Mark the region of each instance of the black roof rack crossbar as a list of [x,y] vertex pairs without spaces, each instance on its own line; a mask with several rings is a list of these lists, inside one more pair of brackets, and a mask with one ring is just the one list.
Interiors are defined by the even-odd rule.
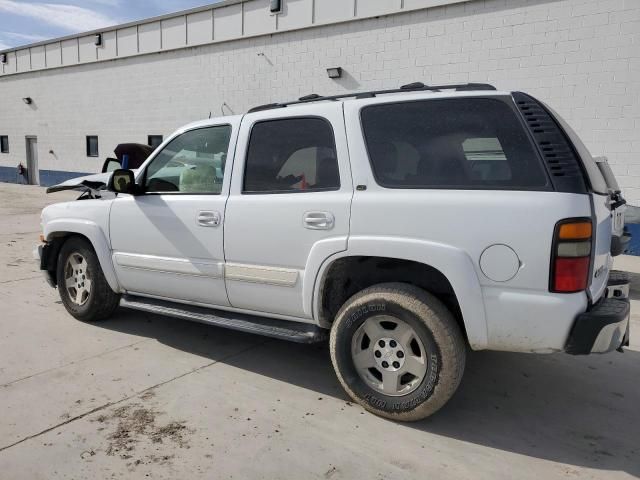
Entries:
[[401,93],[421,91],[431,91],[438,92],[444,90],[469,91],[495,91],[496,89],[493,85],[481,83],[472,83],[447,85],[429,86],[419,82],[408,84],[396,89],[380,90],[374,91],[358,92],[329,96],[323,96],[316,94],[312,94],[304,96],[297,100],[288,102],[267,104],[251,108],[248,113],[280,108],[284,108],[288,106],[319,101],[326,101],[337,100],[347,98],[354,98],[358,99],[376,97],[374,96],[395,93]]

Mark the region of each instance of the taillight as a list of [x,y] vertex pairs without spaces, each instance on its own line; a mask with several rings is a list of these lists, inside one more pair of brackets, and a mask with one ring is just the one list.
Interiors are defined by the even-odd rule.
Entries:
[[563,220],[556,225],[554,235],[551,268],[550,291],[560,293],[573,293],[585,290],[588,286],[591,257],[593,227],[590,219],[579,218]]

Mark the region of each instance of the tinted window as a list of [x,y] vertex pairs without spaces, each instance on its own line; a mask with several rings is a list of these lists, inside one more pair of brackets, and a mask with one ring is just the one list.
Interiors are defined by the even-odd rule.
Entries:
[[172,192],[217,194],[221,192],[228,149],[231,132],[231,126],[217,126],[188,131],[177,137],[167,144],[163,150],[152,160],[147,169],[145,178],[145,187],[148,192]]
[[0,153],[9,153],[9,141],[8,136],[0,136]]
[[340,184],[336,150],[332,128],[326,120],[315,118],[296,118],[261,122],[253,126],[250,139],[245,168],[244,191],[248,193],[265,192],[299,192],[332,190],[339,189]]
[[87,136],[86,139],[86,155],[89,157],[95,157],[99,156],[98,143],[98,137],[96,136]]
[[537,154],[514,111],[502,101],[478,98],[442,99],[369,106],[364,108],[361,115],[365,138],[372,167],[378,183],[388,188],[534,188],[547,186],[547,178]]

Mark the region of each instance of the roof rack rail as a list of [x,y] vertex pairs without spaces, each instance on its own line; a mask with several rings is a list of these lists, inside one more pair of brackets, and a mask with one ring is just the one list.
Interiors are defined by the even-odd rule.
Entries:
[[324,96],[316,94],[312,94],[304,96],[294,101],[279,103],[274,103],[257,106],[250,109],[247,113],[252,113],[267,110],[282,108],[289,106],[294,105],[319,101],[328,101],[349,98],[354,98],[358,99],[371,98],[380,95],[395,93],[401,93],[421,91],[431,91],[438,92],[444,90],[467,91],[495,91],[496,89],[493,85],[481,83],[475,83],[429,86],[421,82],[415,82],[402,86],[397,89],[358,92],[329,96]]

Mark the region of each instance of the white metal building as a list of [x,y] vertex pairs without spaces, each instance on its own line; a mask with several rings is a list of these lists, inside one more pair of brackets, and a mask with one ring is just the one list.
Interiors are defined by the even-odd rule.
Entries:
[[[18,182],[17,164],[30,165],[32,182],[50,185],[82,173],[97,172],[118,143],[157,141],[149,136],[167,135],[181,125],[204,117],[243,112],[255,105],[292,99],[311,93],[330,94],[395,87],[418,80],[428,84],[487,82],[501,89],[525,91],[549,103],[573,125],[595,155],[608,156],[631,204],[640,205],[640,0],[282,0],[280,13],[271,13],[271,0],[229,0],[212,5],[0,52],[0,122],[0,180]],[[342,77],[330,79],[326,68],[342,67]]]

